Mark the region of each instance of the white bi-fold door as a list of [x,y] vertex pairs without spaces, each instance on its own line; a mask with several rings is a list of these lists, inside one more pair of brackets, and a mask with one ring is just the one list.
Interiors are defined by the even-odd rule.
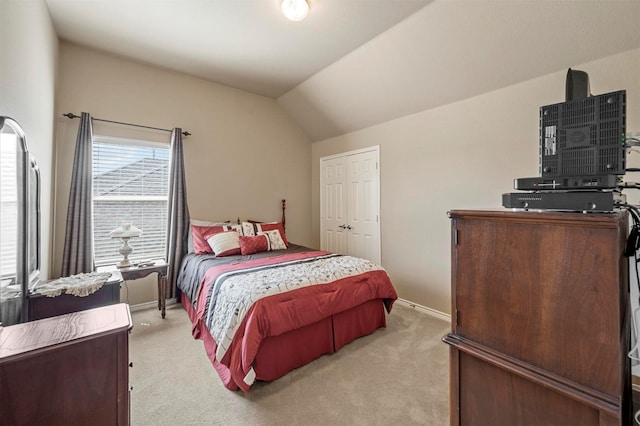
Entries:
[[320,158],[321,212],[321,249],[368,259],[377,263],[381,263],[379,211],[380,183],[379,146]]

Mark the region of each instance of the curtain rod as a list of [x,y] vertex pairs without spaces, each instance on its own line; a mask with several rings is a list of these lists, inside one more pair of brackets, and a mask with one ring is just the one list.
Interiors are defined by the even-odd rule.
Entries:
[[[150,129],[171,132],[172,130],[154,127],[135,124],[115,121],[103,119],[96,118],[92,117],[93,120],[111,123],[124,125],[137,127]],[[61,115],[68,117],[69,119],[80,118],[80,116],[74,114],[69,112]],[[192,134],[186,130],[181,133],[185,136],[189,136]]]

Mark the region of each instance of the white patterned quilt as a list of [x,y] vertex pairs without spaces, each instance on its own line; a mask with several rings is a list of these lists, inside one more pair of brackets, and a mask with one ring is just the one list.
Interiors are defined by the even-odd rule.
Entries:
[[255,301],[268,296],[314,285],[325,284],[345,278],[362,274],[370,271],[383,270],[381,266],[364,259],[333,254],[326,254],[318,257],[296,260],[270,265],[261,266],[224,273],[217,277],[209,289],[205,319],[205,324],[217,343],[216,359],[221,362],[245,316]]

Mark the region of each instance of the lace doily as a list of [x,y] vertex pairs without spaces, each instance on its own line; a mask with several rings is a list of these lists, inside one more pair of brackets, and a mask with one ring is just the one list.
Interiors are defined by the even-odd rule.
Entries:
[[64,277],[45,283],[40,283],[36,286],[35,293],[44,295],[48,297],[54,297],[63,294],[69,294],[81,297],[88,296],[101,288],[104,283],[111,277],[111,272],[91,272]]

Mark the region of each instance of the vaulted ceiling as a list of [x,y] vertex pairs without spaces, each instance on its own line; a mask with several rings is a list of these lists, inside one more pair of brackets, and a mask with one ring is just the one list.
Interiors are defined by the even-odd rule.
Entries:
[[488,0],[309,0],[312,12],[301,22],[288,22],[279,11],[280,0],[95,0],[89,1],[47,0],[56,31],[62,39],[135,60],[171,69],[272,98],[292,115],[314,142],[473,96],[613,54],[640,47],[640,0],[589,1],[585,0],[553,1],[528,0],[510,1]]
[[431,0],[310,0],[311,12],[305,21],[291,22],[285,18],[280,9],[281,0],[99,0],[84,1],[64,0],[46,0],[56,29],[61,38],[111,53],[172,69],[259,94],[276,98],[290,90],[311,76],[399,22],[427,4]]

